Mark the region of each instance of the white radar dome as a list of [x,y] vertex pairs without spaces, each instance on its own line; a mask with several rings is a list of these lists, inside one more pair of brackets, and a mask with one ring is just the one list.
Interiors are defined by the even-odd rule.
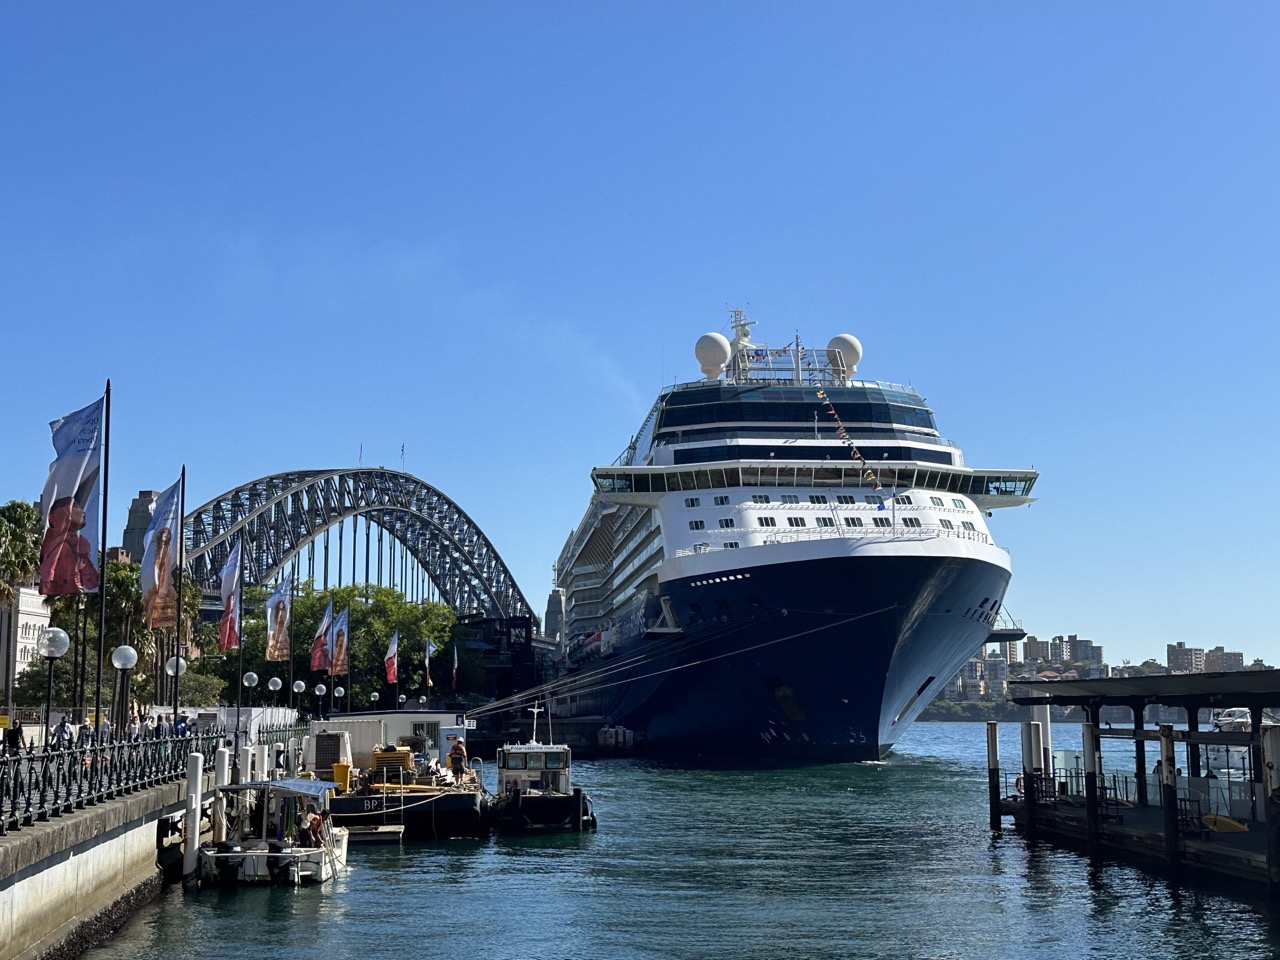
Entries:
[[849,334],[841,334],[832,338],[827,347],[828,360],[837,376],[841,378],[846,378],[857,370],[857,366],[862,358],[862,345],[857,338]]
[[695,347],[695,355],[703,373],[709,379],[718,379],[731,355],[731,349],[730,344],[726,337],[718,333],[708,333],[699,338]]

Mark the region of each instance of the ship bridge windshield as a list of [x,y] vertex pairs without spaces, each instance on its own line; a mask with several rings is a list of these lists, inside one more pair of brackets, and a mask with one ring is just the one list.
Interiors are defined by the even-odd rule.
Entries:
[[[691,384],[673,390],[666,398],[655,425],[658,440],[689,427],[717,424],[794,424],[812,432],[815,413],[826,408],[815,387],[738,384],[717,381]],[[847,429],[890,426],[937,433],[933,415],[921,396],[910,387],[874,382],[857,382],[850,386],[823,386],[826,397]]]
[[[864,487],[867,483],[863,470],[855,463],[844,465],[830,464],[768,463],[682,469],[645,467],[620,467],[598,468],[591,473],[598,494],[603,501],[626,502],[633,498],[639,503],[652,496],[675,492],[737,487]],[[878,482],[886,487],[931,489],[966,495],[985,508],[1026,503],[1038,475],[1034,470],[976,471],[920,466],[880,466],[876,471]]]

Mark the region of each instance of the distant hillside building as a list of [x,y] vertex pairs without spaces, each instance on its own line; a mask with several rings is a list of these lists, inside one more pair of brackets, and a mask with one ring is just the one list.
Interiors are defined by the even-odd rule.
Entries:
[[1033,635],[1028,635],[1025,639],[1023,646],[1024,651],[1023,662],[1042,661],[1049,659],[1049,641],[1041,641]]
[[1076,635],[1068,635],[1065,644],[1066,659],[1073,662],[1101,664],[1103,660],[1103,648],[1089,640],[1081,638]]
[[1167,645],[1167,664],[1171,673],[1196,673],[1205,672],[1205,652],[1203,648],[1187,647],[1183,641]]
[[1221,646],[1204,651],[1204,672],[1220,672],[1243,671],[1245,668],[1243,652],[1227,651]]

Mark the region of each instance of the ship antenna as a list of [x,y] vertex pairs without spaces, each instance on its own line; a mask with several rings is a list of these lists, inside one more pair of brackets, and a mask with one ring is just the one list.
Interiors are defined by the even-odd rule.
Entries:
[[533,707],[527,708],[533,715],[533,722],[531,742],[538,743],[537,734],[537,722],[538,714],[544,710],[536,701]]

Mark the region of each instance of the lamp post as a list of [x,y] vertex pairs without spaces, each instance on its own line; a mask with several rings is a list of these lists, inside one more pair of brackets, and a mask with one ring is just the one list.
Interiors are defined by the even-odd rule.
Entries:
[[340,699],[344,696],[346,691],[342,686],[335,686],[333,693],[335,702],[339,711],[341,710]]
[[272,701],[273,707],[277,706],[277,699],[278,693],[283,685],[282,681],[277,677],[273,677],[268,680],[267,687],[272,693]]
[[250,711],[250,718],[252,715],[252,693],[259,681],[258,675],[254,672],[250,671],[243,674],[242,682],[248,691],[248,707]]
[[296,680],[292,686],[292,693],[297,696],[291,698],[290,706],[294,707],[301,702],[301,697],[307,688],[305,682],[301,680]]
[[327,687],[323,684],[317,684],[313,689],[316,699],[316,717],[323,719],[322,707],[323,705],[323,696],[327,691]]
[[425,695],[421,695],[418,699],[421,709],[425,709],[428,701],[428,699]]
[[376,709],[380,698],[380,693],[376,691],[370,694],[371,706],[372,709]]
[[180,677],[188,670],[188,664],[184,658],[175,656],[168,659],[164,667],[166,675],[173,679],[174,685],[174,696],[173,700],[174,710],[173,720],[176,725],[178,716],[179,698],[178,686]]
[[399,709],[403,709],[407,699],[406,695],[401,694],[398,698]]
[[48,751],[50,743],[50,729],[52,693],[53,662],[66,653],[70,645],[70,638],[64,630],[54,627],[47,627],[41,630],[36,646],[38,654],[47,659],[49,664],[46,703],[45,732],[45,747]]
[[129,685],[129,671],[133,669],[138,659],[138,654],[132,646],[123,645],[116,648],[112,653],[110,659],[113,667],[117,669],[120,677],[118,685],[119,693],[118,712],[116,722],[116,729],[121,730],[125,727],[127,719],[128,691]]

